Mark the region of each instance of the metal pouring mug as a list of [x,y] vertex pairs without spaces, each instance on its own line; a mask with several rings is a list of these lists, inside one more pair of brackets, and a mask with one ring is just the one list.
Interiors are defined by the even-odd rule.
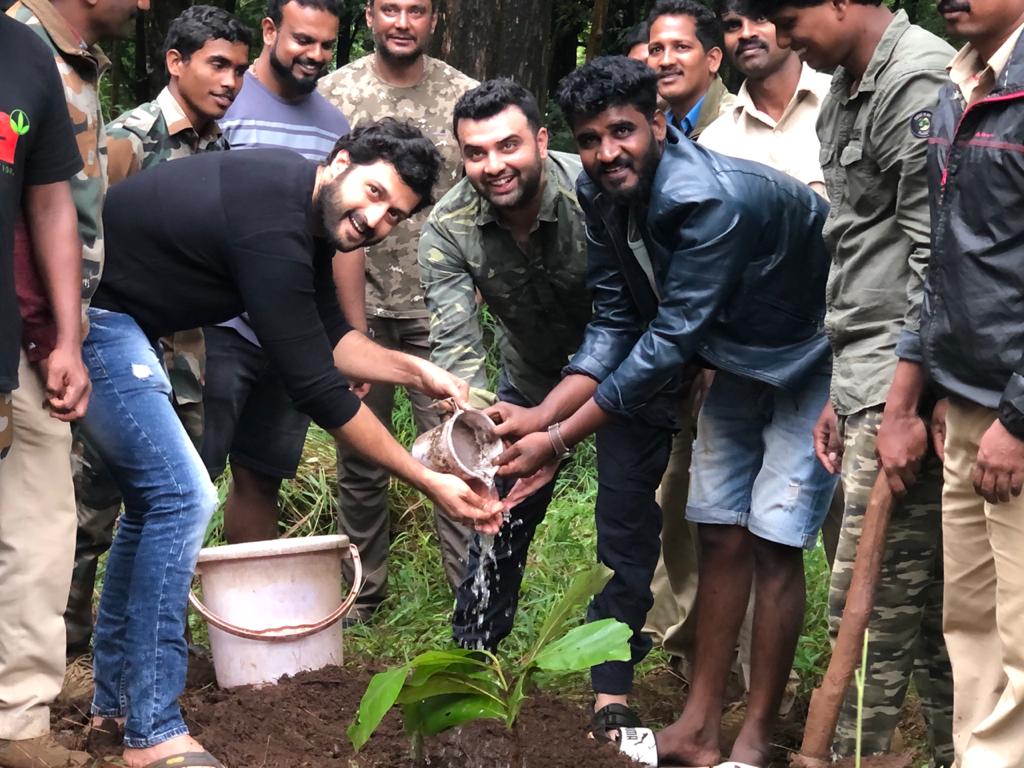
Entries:
[[481,411],[473,409],[463,410],[457,409],[449,419],[417,437],[411,449],[412,456],[431,470],[454,475],[466,481],[483,481],[489,485],[493,480],[494,468],[491,463],[503,450],[501,440],[494,433],[495,423]]

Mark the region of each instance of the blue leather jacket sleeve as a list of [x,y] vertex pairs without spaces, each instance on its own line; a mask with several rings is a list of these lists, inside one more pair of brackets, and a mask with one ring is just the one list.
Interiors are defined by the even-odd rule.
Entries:
[[564,374],[584,374],[601,383],[624,360],[644,331],[645,324],[632,299],[619,265],[619,261],[603,224],[588,200],[581,194],[580,201],[586,215],[587,249],[587,281],[593,298],[593,316],[586,328],[583,340],[578,350],[564,370]]
[[760,239],[760,215],[744,209],[744,203],[734,198],[728,201],[708,199],[680,203],[651,217],[654,222],[651,234],[656,243],[671,244],[669,263],[656,271],[662,275],[659,286],[660,300],[657,315],[616,370],[601,383],[595,395],[598,405],[609,412],[627,416],[638,410],[672,379],[680,367],[694,356],[702,333],[714,319],[736,285],[747,264],[751,247]]

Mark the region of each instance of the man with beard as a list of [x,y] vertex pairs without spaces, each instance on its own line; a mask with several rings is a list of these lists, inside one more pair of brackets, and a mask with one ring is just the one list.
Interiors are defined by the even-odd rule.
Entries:
[[[1018,681],[1024,678],[1024,611],[1022,607],[1021,570],[1024,463],[1024,387],[1020,319],[1024,311],[1020,207],[1024,183],[1019,149],[1024,138],[1021,94],[1024,54],[1024,3],[1019,0],[940,0],[938,6],[952,35],[968,41],[952,61],[932,116],[927,165],[932,218],[932,256],[924,289],[920,333],[906,332],[897,351],[909,375],[900,395],[911,404],[920,397],[926,376],[950,394],[944,445],[945,472],[942,499],[945,590],[943,627],[953,671],[953,739],[959,768],[1024,766],[1024,701]],[[927,449],[921,428],[914,434],[886,418],[880,436],[895,438],[913,473]]]
[[[452,132],[451,117],[455,101],[478,83],[443,62],[426,55],[437,20],[437,6],[430,0],[368,0],[364,15],[374,41],[374,52],[339,69],[321,81],[319,91],[356,125],[386,114],[414,122],[433,142],[443,157],[443,167],[434,195],[438,199],[461,178],[458,142]],[[428,210],[400,224],[386,243],[366,251],[366,320],[371,336],[381,345],[426,359],[429,355],[429,314],[425,306],[417,264],[417,244]],[[366,620],[386,597],[390,524],[387,471],[342,448],[338,457],[339,528],[361,548],[366,578],[353,614],[353,620]],[[461,581],[470,533],[434,511],[446,575],[454,590]],[[364,401],[383,423],[390,425],[395,393],[394,387],[372,387]],[[439,413],[416,392],[408,392],[417,429],[421,432],[439,423]]]
[[[106,126],[108,153],[108,178],[111,184],[156,164],[223,147],[216,121],[221,118],[239,90],[248,62],[250,31],[226,10],[209,6],[193,6],[171,21],[163,49],[169,82],[156,98],[125,113]],[[88,653],[93,624],[93,595],[99,558],[109,548],[121,501],[114,482],[96,454],[78,435],[73,450],[81,460],[74,462],[79,524],[72,587],[65,616],[69,657]],[[191,438],[198,446],[202,435],[202,373],[206,363],[202,329],[192,329],[164,339],[164,357],[173,387],[176,408]]]
[[695,141],[707,126],[732,106],[736,99],[727,89],[718,72],[722,62],[718,21],[713,12],[695,0],[658,0],[648,18],[649,37],[647,62],[658,74],[659,97],[668,105],[667,119],[675,128]]
[[[678,401],[676,417],[679,429],[673,441],[669,462],[657,494],[661,507],[678,511],[665,516],[662,532],[662,553],[651,584],[655,602],[648,615],[645,631],[669,654],[672,666],[686,678],[690,677],[694,638],[693,608],[696,592],[697,566],[694,533],[682,518],[688,493],[696,413],[706,392],[708,374],[701,373]],[[695,142],[712,122],[732,108],[736,99],[726,88],[718,74],[722,59],[718,18],[697,0],[658,0],[648,19],[649,39],[647,63],[658,73],[659,105],[674,126]]]
[[[654,739],[649,729],[619,729],[623,750],[649,764],[715,765],[720,761],[719,730],[725,685],[752,585],[756,593],[752,679],[746,717],[730,759],[756,767],[767,763],[773,726],[802,624],[805,599],[802,550],[814,546],[836,482],[815,459],[808,432],[827,397],[831,358],[822,326],[827,258],[820,234],[828,204],[809,187],[762,165],[720,155],[683,138],[656,109],[656,74],[646,66],[624,57],[603,57],[582,67],[561,82],[556,97],[575,137],[585,171],[576,189],[587,221],[588,282],[594,293],[594,315],[563,379],[536,410],[521,418],[547,427],[523,436],[497,460],[501,475],[525,477],[523,492],[549,481],[568,448],[597,431],[599,484],[624,482],[633,499],[598,518],[598,557],[610,565],[628,561],[591,605],[591,618],[616,617],[633,627],[633,665],[644,655],[642,620],[651,603],[650,581],[657,559],[661,517],[653,492],[668,459],[672,420],[649,423],[652,401],[694,360],[717,371],[698,421],[687,520],[697,523],[700,551],[695,672],[682,717]],[[619,669],[596,667],[591,676],[599,702],[624,698],[631,684],[631,664]],[[628,613],[616,615],[609,605],[626,606]]]
[[[476,496],[460,479],[428,471],[402,449],[348,387],[342,375],[415,387],[434,397],[453,397],[463,403],[469,387],[427,361],[381,348],[345,323],[338,305],[330,264],[336,250],[347,251],[381,240],[400,222],[428,202],[441,162],[432,144],[414,127],[385,118],[339,140],[329,162],[320,166],[284,149],[204,153],[154,167],[113,186],[104,211],[110,259],[90,315],[91,329],[83,350],[94,384],[94,397],[81,427],[104,459],[125,499],[125,509],[107,563],[94,640],[94,725],[110,718],[124,725],[125,763],[132,768],[154,765],[221,766],[189,735],[177,702],[186,682],[185,607],[195,562],[218,495],[169,400],[170,385],[150,340],[183,329],[220,321],[246,310],[268,357],[298,407],[332,435],[400,475],[452,515],[492,531],[501,523],[501,503]],[[175,206],[138,206],[138,200],[175,200]]]
[[895,420],[897,433],[924,434],[933,416],[934,394],[919,406],[899,394],[909,370],[898,364],[903,334],[917,334],[933,223],[928,198],[926,161],[933,110],[953,50],[944,40],[911,23],[905,11],[893,12],[880,0],[760,0],[754,5],[775,22],[779,44],[796,50],[811,67],[836,70],[818,121],[822,165],[832,209],[823,233],[831,255],[826,321],[834,357],[831,397],[814,430],[819,458],[829,471],[841,475],[845,497],[844,517],[829,593],[829,634],[836,637],[847,597],[865,513],[879,472],[884,470],[897,497],[887,531],[886,549],[869,628],[870,640],[862,706],[852,685],[839,718],[834,748],[840,755],[853,754],[858,742],[865,754],[887,751],[900,720],[900,708],[912,677],[926,718],[932,760],[938,767],[952,764],[952,676],[942,631],[943,589],[941,515],[942,456],[931,451],[910,471],[904,471],[905,453],[893,449],[879,429],[885,420]]
[[[489,386],[485,364],[488,351],[479,318],[477,294],[481,295],[498,326],[502,362],[496,397],[503,404],[489,412],[500,421],[505,404],[536,407],[558,382],[565,363],[578,347],[591,313],[590,294],[585,284],[586,256],[583,217],[576,198],[575,181],[582,169],[578,156],[548,150],[548,138],[534,95],[513,80],[491,80],[466,93],[455,105],[453,121],[467,175],[434,206],[419,241],[419,264],[426,305],[431,314],[431,361],[469,382],[482,397]],[[529,545],[550,501],[554,480],[527,497],[520,499],[494,542],[494,560],[488,558],[483,566],[490,597],[485,605],[472,587],[480,558],[479,542],[475,540],[469,552],[467,573],[458,590],[453,624],[455,640],[463,646],[493,649],[511,632]],[[499,493],[505,497],[512,484],[499,482]]]
[[[205,426],[200,455],[213,478],[221,475],[230,461],[232,483],[225,504],[225,537],[232,543],[276,538],[278,531],[278,497],[281,481],[294,477],[304,446],[310,419],[293,404],[280,377],[269,364],[249,320],[245,315],[205,330],[207,365],[203,392]],[[276,148],[290,149],[311,160],[322,161],[349,128],[347,120],[315,91],[317,80],[332,59],[339,23],[335,0],[270,0],[262,26],[264,48],[244,78],[244,86],[219,124],[231,149]],[[340,256],[334,265],[343,310],[351,326],[364,331],[363,304],[362,252]]]

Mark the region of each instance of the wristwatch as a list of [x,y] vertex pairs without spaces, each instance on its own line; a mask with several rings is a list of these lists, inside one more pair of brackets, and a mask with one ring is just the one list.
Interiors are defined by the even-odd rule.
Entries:
[[564,441],[560,433],[560,423],[556,422],[548,427],[547,432],[548,436],[557,460],[563,461],[569,458],[572,454],[571,450]]

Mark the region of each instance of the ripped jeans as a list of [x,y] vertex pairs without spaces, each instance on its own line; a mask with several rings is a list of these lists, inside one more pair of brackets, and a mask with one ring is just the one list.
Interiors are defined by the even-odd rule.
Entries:
[[109,555],[94,636],[94,716],[126,717],[125,744],[130,748],[147,748],[188,732],[177,699],[184,690],[187,667],[187,649],[184,635],[187,597],[199,549],[217,501],[216,490],[172,406],[170,384],[156,351],[136,322],[126,314],[90,308],[90,331],[83,345],[83,355],[94,389],[82,427],[109,469],[122,494],[125,506]]

